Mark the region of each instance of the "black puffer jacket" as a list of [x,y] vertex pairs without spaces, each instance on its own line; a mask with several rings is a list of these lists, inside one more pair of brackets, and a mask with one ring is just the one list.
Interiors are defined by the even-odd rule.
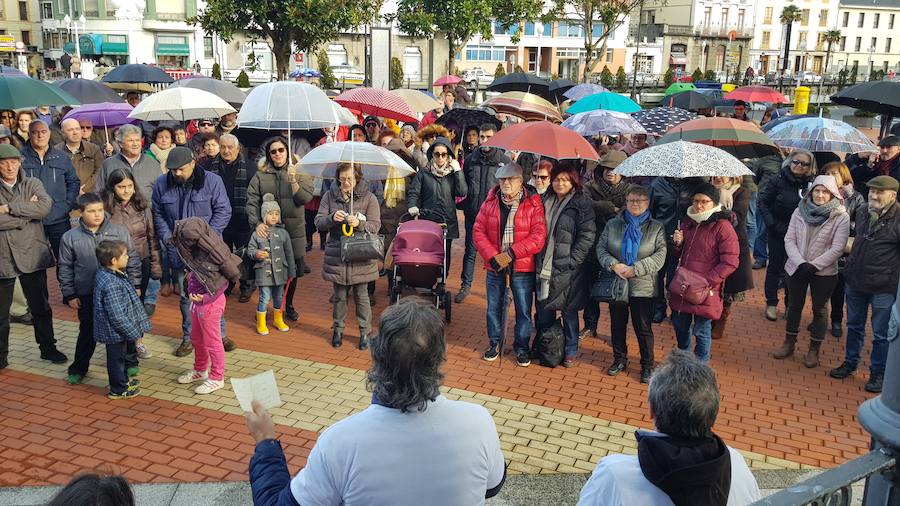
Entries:
[[463,166],[463,172],[467,188],[467,197],[463,204],[463,209],[467,218],[474,221],[482,205],[487,198],[488,194],[497,184],[495,173],[498,168],[511,162],[510,158],[500,149],[492,148],[488,154],[482,148],[478,148],[465,158]]
[[751,181],[746,181],[734,194],[732,210],[734,218],[732,222],[737,236],[739,248],[739,264],[737,268],[724,282],[724,292],[728,294],[734,294],[753,289],[753,276],[747,223],[751,193],[757,188]]
[[[412,182],[407,189],[407,208],[417,207],[421,212],[427,210],[433,213],[443,213],[447,226],[447,239],[454,239],[459,237],[459,230],[455,204],[455,198],[467,196],[467,186],[461,170],[454,171],[442,177],[437,177],[430,170],[426,169],[418,172]],[[429,220],[434,215],[429,215]]]
[[[540,303],[548,310],[579,310],[584,307],[588,299],[592,278],[588,273],[585,260],[593,253],[596,230],[591,200],[583,191],[576,191],[559,216],[554,229],[548,232],[548,243],[551,235],[555,243],[548,298]],[[540,273],[544,257],[544,252],[536,256],[536,273]],[[549,191],[542,196],[545,204],[550,196],[555,194]]]
[[789,167],[784,167],[777,177],[771,178],[760,190],[758,200],[758,208],[763,217],[766,224],[768,235],[783,237],[786,233],[792,216],[812,180],[812,176],[800,177],[795,176]]
[[853,289],[870,294],[895,293],[900,279],[900,203],[894,203],[870,228],[868,213],[861,210],[856,215],[856,236],[843,273],[846,284]]

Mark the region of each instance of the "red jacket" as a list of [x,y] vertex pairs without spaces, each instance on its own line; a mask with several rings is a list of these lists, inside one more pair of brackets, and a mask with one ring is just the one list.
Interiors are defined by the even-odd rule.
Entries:
[[[525,188],[523,199],[517,210],[514,221],[514,241],[511,248],[515,256],[514,272],[519,273],[535,272],[535,263],[534,256],[543,250],[546,239],[546,228],[543,204],[538,194],[532,194]],[[503,226],[500,222],[499,186],[495,186],[489,193],[477,216],[473,229],[473,241],[476,249],[484,260],[485,268],[491,269],[489,261],[501,252],[500,248]]]
[[710,297],[701,305],[691,304],[676,294],[669,292],[669,303],[672,310],[687,313],[714,320],[720,319],[723,308],[723,301],[721,297],[723,283],[739,266],[739,246],[737,236],[731,221],[732,211],[718,211],[700,225],[688,217],[684,218],[681,224],[684,238],[679,252],[680,265],[705,277],[715,295]]

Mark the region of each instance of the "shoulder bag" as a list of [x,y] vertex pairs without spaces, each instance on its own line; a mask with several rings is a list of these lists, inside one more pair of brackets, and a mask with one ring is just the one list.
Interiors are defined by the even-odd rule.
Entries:
[[367,232],[354,232],[351,236],[341,236],[340,249],[341,261],[345,263],[364,262],[375,260],[382,260],[384,256],[384,236]]
[[[695,305],[703,305],[712,292],[712,290],[707,279],[702,275],[683,266],[681,260],[679,260],[679,265],[668,288],[669,292],[681,298],[690,304]],[[691,237],[691,243],[682,255],[681,259],[690,252],[693,242],[697,232]]]
[[594,283],[591,290],[591,297],[599,302],[616,303],[627,303],[629,299],[629,282],[610,270],[606,269],[601,269],[597,279]]

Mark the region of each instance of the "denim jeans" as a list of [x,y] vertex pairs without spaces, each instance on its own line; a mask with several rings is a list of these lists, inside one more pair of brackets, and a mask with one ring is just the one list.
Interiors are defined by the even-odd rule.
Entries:
[[749,210],[747,218],[746,228],[748,236],[748,244],[754,246],[757,234],[757,205],[758,193],[754,191],[751,195],[749,206]]
[[[579,319],[577,310],[571,311],[560,311],[562,318],[563,333],[565,337],[564,354],[566,358],[572,358],[576,356],[578,352]],[[550,326],[556,321],[557,311],[544,309],[539,302],[537,313],[537,323],[538,333]]]
[[845,361],[854,368],[858,367],[861,352],[865,342],[866,322],[870,304],[872,308],[873,345],[871,354],[870,373],[884,373],[886,365],[889,343],[887,339],[887,334],[892,306],[895,300],[895,293],[871,294],[858,291],[848,286],[845,289],[845,296],[847,319],[847,345],[845,357]]
[[712,320],[683,312],[678,312],[673,314],[672,320],[679,349],[686,350],[690,350],[691,338],[692,333],[696,339],[694,352],[698,359],[705,363],[709,361],[711,353],[711,330]]
[[[535,281],[534,273],[516,273],[510,276],[510,284],[515,312],[514,349],[516,354],[529,352],[529,343],[533,327],[531,314],[534,297]],[[506,324],[506,315],[503,311],[506,284],[505,274],[501,276],[491,270],[486,271],[487,329],[490,345],[495,346],[500,344],[501,335]]]
[[473,237],[473,231],[475,216],[470,219],[467,215],[465,221],[465,250],[462,267],[461,278],[461,285],[470,287],[473,280],[477,252],[474,246]]
[[[191,326],[191,313],[190,315],[191,303],[186,288],[185,279],[187,273],[183,270],[177,270],[175,273],[175,282],[180,288],[180,309],[182,317],[182,325],[183,341],[190,342]],[[224,311],[220,321],[221,336],[226,338]]]
[[279,310],[281,309],[284,298],[285,285],[279,285],[275,286],[259,286],[259,300],[257,310],[257,312],[263,313],[267,312],[268,302],[272,300],[274,309]]
[[755,239],[748,242],[752,245],[753,253],[754,260],[768,260],[768,243],[766,223],[761,213],[757,212],[756,215],[756,232]]
[[157,280],[149,279],[147,286],[147,290],[144,295],[144,303],[151,304],[157,304],[158,300],[158,294],[160,290],[161,286],[161,281]]

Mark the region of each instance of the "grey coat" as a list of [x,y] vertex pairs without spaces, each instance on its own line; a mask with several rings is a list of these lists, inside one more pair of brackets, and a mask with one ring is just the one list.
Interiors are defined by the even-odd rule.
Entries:
[[[284,286],[290,278],[296,277],[296,265],[290,236],[282,226],[277,225],[269,228],[268,238],[262,238],[254,231],[248,243],[246,256],[254,261],[255,281],[257,286]],[[256,259],[256,253],[261,250],[269,252],[269,258],[262,260]]]
[[[635,277],[629,280],[629,297],[656,297],[658,292],[657,279],[657,273],[663,267],[666,257],[666,238],[664,228],[661,222],[651,218],[647,220],[641,225],[642,237],[638,252],[637,260],[634,265]],[[622,261],[622,244],[627,226],[625,219],[620,214],[607,223],[597,244],[596,254],[600,265],[602,269],[610,270],[611,266]]]
[[[256,173],[252,178],[247,189],[246,211],[250,227],[254,230],[261,221],[260,214],[264,194],[272,193],[281,209],[282,222],[292,241],[292,250],[296,262],[305,256],[306,236],[305,213],[304,204],[313,199],[313,178],[304,174],[297,174],[298,188],[296,192],[292,192],[292,187],[286,167],[277,169],[266,163],[264,158],[260,163]],[[294,161],[299,161],[295,156]]]
[[135,249],[128,229],[120,225],[111,223],[108,213],[96,233],[85,228],[83,221],[79,221],[79,226],[69,230],[62,236],[57,271],[57,275],[64,303],[80,296],[93,294],[96,271],[100,268],[96,255],[96,248],[103,240],[118,240],[127,243],[129,259],[126,272],[132,285],[138,287],[141,283],[141,258]]
[[[325,256],[323,266],[323,278],[333,283],[346,286],[375,281],[378,277],[378,262],[374,260],[366,262],[343,263],[341,259],[340,248],[342,235],[341,224],[334,222],[333,215],[340,210],[350,213],[350,203],[343,200],[339,184],[333,184],[330,190],[322,196],[318,213],[315,219],[317,230],[330,232],[325,248]],[[361,232],[378,233],[380,226],[380,208],[374,195],[366,189],[366,181],[359,181],[353,192],[353,214],[360,213],[367,218],[361,224]]]
[[51,211],[52,201],[38,178],[25,177],[24,172],[20,167],[18,179],[11,189],[0,182],[0,205],[7,205],[10,213],[0,214],[0,279],[7,279],[49,268],[54,265],[54,258],[44,232],[42,221]]

